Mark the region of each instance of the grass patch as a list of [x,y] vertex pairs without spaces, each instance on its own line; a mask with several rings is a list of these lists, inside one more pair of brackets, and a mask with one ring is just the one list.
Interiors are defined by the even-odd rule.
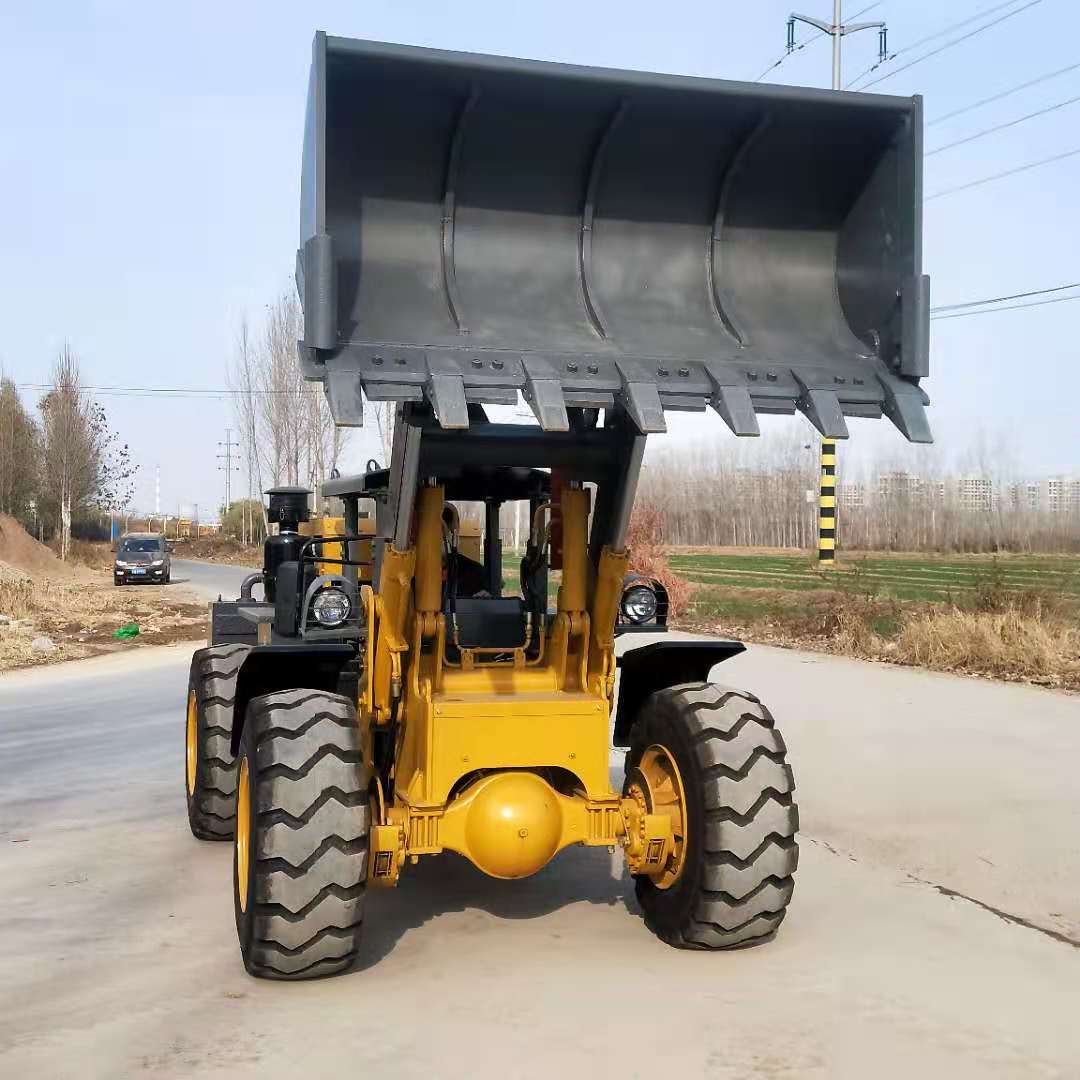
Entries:
[[1080,558],[1064,556],[1016,556],[1008,555],[964,558],[928,556],[892,556],[845,554],[836,569],[821,573],[807,554],[756,554],[685,552],[671,555],[671,567],[689,581],[699,585],[770,588],[789,591],[870,592],[906,600],[951,601],[955,598],[993,585],[1006,589],[1042,589],[1080,598]]
[[[851,559],[840,569],[819,573],[804,556],[675,555],[672,565],[699,569],[681,572],[697,583],[689,610],[679,622],[680,627],[759,641],[931,668],[1080,690],[1080,588],[1076,585],[1080,559],[1010,558],[973,560],[975,566],[956,559]],[[894,560],[898,568],[886,573]]]
[[1051,684],[1056,682],[1080,688],[1080,629],[1056,618],[1018,609],[1002,611],[962,611],[954,608],[915,615],[902,626],[893,647],[893,658],[900,662],[945,671],[971,671],[1006,679],[1020,679]]

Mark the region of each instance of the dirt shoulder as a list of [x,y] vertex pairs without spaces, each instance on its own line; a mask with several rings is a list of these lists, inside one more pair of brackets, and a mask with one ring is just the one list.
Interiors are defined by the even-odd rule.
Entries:
[[[110,576],[92,572],[79,575],[78,581],[23,577],[0,579],[0,671],[127,651],[137,648],[200,639],[205,636],[207,608],[182,587],[150,585],[115,587]],[[116,638],[115,631],[136,625],[139,633],[129,638]]]
[[[62,563],[50,549],[36,541],[15,521],[0,514],[0,671],[17,669],[202,638],[206,628],[206,605],[181,586],[149,585],[115,587],[112,576],[112,552],[107,544],[77,545],[69,561]],[[117,638],[115,632],[125,627],[139,630],[134,636]]]
[[673,623],[678,629],[779,646],[1067,690],[1080,691],[1080,609],[1071,599],[1030,590],[1001,590],[977,593],[960,603],[913,602],[840,591],[798,591],[730,586],[697,586],[688,607]]

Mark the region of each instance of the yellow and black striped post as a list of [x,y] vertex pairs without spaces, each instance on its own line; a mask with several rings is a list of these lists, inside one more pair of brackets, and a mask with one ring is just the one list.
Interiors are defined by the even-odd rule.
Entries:
[[836,541],[836,442],[822,440],[820,457],[821,469],[819,496],[818,563],[819,568],[830,568],[834,566]]

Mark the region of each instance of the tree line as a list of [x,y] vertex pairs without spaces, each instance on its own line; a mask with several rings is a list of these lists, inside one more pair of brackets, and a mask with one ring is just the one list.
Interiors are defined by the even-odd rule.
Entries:
[[[982,445],[970,451],[959,469],[948,472],[930,452],[905,468],[880,460],[858,471],[845,469],[841,451],[837,491],[838,545],[849,549],[960,552],[1080,552],[1080,505],[1052,510],[1032,504],[1023,485],[1011,486],[1000,455]],[[746,546],[813,549],[817,539],[819,469],[817,436],[793,431],[748,447],[743,443],[709,441],[665,447],[647,457],[640,484],[639,501],[662,511],[666,544],[683,546]]]
[[123,511],[131,501],[135,472],[128,445],[121,443],[109,426],[105,410],[84,388],[77,354],[66,342],[53,362],[49,385],[31,410],[27,408],[13,379],[0,376],[0,511],[16,519],[41,540],[54,541],[62,558],[68,558],[74,524],[101,511]]

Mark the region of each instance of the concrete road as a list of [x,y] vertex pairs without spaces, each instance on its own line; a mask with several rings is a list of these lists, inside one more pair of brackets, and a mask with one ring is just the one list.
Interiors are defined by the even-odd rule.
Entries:
[[773,944],[732,954],[677,953],[646,931],[619,861],[604,851],[569,850],[531,880],[492,882],[452,855],[409,868],[398,889],[370,896],[363,967],[346,977],[302,985],[263,984],[244,975],[234,938],[229,845],[198,843],[188,833],[182,797],[182,714],[189,650],[174,646],[0,677],[0,1077],[512,1077],[1023,1078],[1080,1076],[1080,782],[1080,698],[759,647],[717,669],[716,678],[756,689],[771,704],[789,744],[803,813],[802,857],[791,914]]
[[[257,569],[253,567],[242,567],[198,561],[174,559],[172,563],[171,579],[173,584],[186,588],[193,592],[202,600],[211,601],[220,597],[229,600],[237,598],[243,578]],[[262,598],[261,585],[254,592],[255,598]]]

